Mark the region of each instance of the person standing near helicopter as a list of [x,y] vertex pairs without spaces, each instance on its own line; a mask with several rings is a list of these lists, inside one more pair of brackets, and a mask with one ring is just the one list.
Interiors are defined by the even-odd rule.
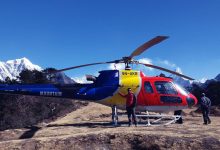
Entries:
[[126,98],[126,108],[128,117],[129,125],[130,127],[132,123],[131,115],[134,121],[135,126],[137,126],[136,116],[135,113],[135,109],[137,101],[137,100],[134,94],[131,89],[132,88],[128,88],[128,90],[127,88],[128,94],[126,94],[126,95],[119,92],[119,95]]
[[200,103],[203,116],[204,124],[205,125],[212,123],[211,122],[209,115],[210,111],[211,104],[211,100],[207,97],[206,97],[205,93],[202,93],[201,103],[200,101]]

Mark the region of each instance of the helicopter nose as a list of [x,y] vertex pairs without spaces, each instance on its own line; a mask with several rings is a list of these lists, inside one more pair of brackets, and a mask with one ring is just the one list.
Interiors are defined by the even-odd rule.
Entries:
[[188,97],[186,98],[188,106],[190,107],[196,105],[197,104],[197,100],[194,96],[192,97]]

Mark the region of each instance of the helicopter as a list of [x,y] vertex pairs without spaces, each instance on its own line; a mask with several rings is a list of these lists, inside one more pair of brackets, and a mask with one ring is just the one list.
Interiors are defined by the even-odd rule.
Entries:
[[[93,83],[87,83],[81,84],[79,83],[73,84],[14,84],[10,85],[6,84],[0,84],[0,93],[13,94],[27,95],[47,97],[52,97],[72,99],[76,99],[85,101],[89,101],[101,104],[108,106],[112,108],[112,121],[117,125],[118,117],[117,109],[126,110],[126,100],[118,94],[120,93],[118,92],[126,94],[128,88],[130,88],[136,97],[137,99],[137,104],[136,111],[145,112],[158,112],[158,113],[174,111],[178,110],[182,110],[196,105],[198,101],[196,97],[186,90],[174,82],[173,79],[165,76],[153,76],[155,77],[146,76],[142,71],[134,70],[129,66],[132,64],[143,65],[148,67],[161,70],[184,78],[190,80],[195,80],[190,77],[168,69],[158,66],[150,64],[140,62],[134,59],[135,56],[138,56],[151,47],[167,39],[169,36],[157,36],[152,39],[146,42],[142,45],[137,48],[128,56],[116,60],[104,62],[99,62],[75,66],[53,71],[54,72],[48,72],[47,75],[56,74],[56,73],[79,68],[91,66],[95,65],[108,64],[114,63],[115,64],[124,64],[126,69],[120,70],[103,70],[99,72],[99,76],[86,75],[86,79]],[[174,121],[179,118],[174,117]]]

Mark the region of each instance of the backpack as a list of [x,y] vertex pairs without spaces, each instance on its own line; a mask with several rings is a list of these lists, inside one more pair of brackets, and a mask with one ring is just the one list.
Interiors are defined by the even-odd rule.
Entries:
[[209,98],[205,97],[202,97],[202,101],[201,105],[206,108],[209,108],[211,106],[211,102]]

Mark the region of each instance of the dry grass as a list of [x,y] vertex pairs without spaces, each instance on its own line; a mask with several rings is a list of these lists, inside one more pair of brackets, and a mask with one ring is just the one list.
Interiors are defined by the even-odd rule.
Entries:
[[[190,115],[191,110],[185,110],[184,124],[174,124],[167,126],[159,126],[144,127],[146,126],[130,127],[124,126],[114,127],[109,123],[111,120],[111,108],[102,105],[91,103],[89,105],[70,113],[66,116],[48,124],[49,125],[41,124],[28,129],[19,129],[0,131],[0,149],[11,149],[15,148],[22,149],[73,149],[71,148],[80,149],[88,148],[95,149],[116,149],[120,148],[125,149],[177,149],[181,148],[186,149],[216,149],[220,148],[220,117],[211,117],[212,121],[212,124],[207,126],[203,125],[202,116],[199,114]],[[124,117],[125,118],[119,118],[121,122],[126,122],[128,118]]]

